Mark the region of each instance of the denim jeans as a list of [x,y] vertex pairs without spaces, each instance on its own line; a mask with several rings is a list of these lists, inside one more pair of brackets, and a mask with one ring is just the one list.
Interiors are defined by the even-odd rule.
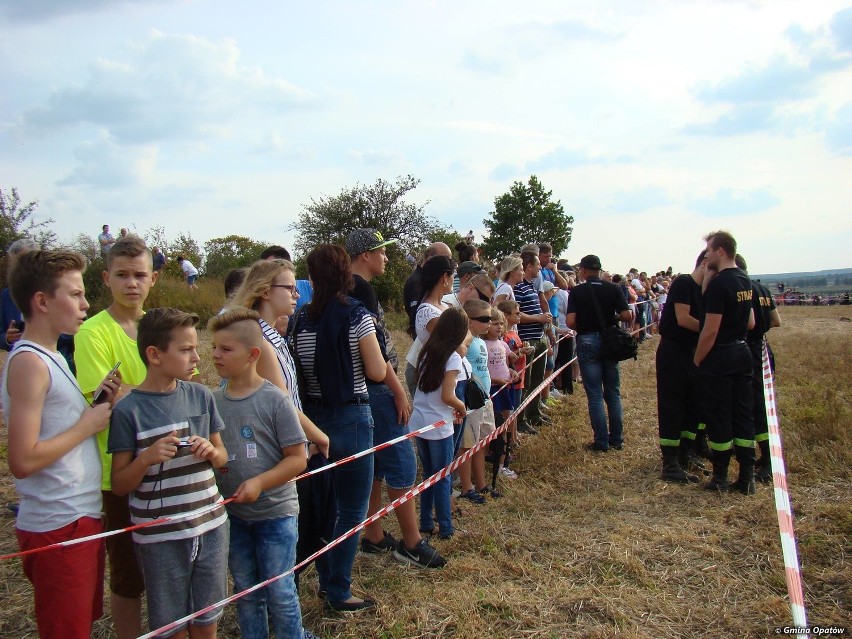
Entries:
[[[400,490],[411,488],[416,481],[417,465],[413,442],[406,440],[374,453],[374,480],[384,481],[389,488]],[[409,433],[407,425],[398,423],[398,415],[393,393],[386,384],[368,384],[369,403],[374,423],[374,445],[378,445]]]
[[[296,515],[287,517],[255,521],[246,520],[231,516],[230,547],[228,563],[233,578],[235,591],[239,592],[265,580],[290,570],[294,565],[298,531]],[[276,637],[303,637],[303,631],[300,605],[293,575],[291,574],[245,596],[237,601],[237,611],[241,637],[245,639],[267,639],[269,635],[267,613],[271,619]]]
[[[579,364],[587,397],[590,420],[594,432],[595,442],[600,447],[605,448],[623,445],[623,415],[620,394],[619,362],[600,357],[601,341],[600,333],[577,335],[577,351]],[[607,415],[604,409],[604,402],[609,414],[609,429],[607,425]]]
[[[305,412],[330,439],[329,461],[334,462],[369,448],[373,446],[373,421],[369,405],[325,406],[309,400],[305,406]],[[366,519],[374,472],[374,460],[372,455],[367,455],[331,470],[336,498],[337,516],[334,531],[335,539]],[[317,558],[316,564],[321,589],[326,590],[329,601],[340,602],[351,598],[351,572],[358,544],[358,534],[352,536]]]
[[[434,525],[433,508],[437,517],[441,536],[450,536],[453,531],[450,500],[451,486],[450,476],[447,475],[433,486],[424,490],[420,495],[420,529],[425,531],[433,529]],[[453,437],[449,436],[438,440],[430,440],[419,437],[415,437],[418,452],[421,462],[424,480],[449,465],[453,459]]]

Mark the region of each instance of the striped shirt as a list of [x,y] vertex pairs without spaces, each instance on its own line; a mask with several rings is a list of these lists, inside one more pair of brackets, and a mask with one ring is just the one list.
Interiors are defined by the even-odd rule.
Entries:
[[271,344],[275,349],[277,358],[287,387],[297,410],[301,411],[302,407],[299,390],[297,373],[295,363],[286,341],[277,330],[262,319],[258,319],[265,340]]
[[[318,326],[308,318],[307,313],[301,312],[293,338],[303,372],[306,386],[304,390],[308,398],[321,399],[322,395],[316,369],[316,342]],[[364,306],[360,306],[353,314],[351,323],[348,331],[348,339],[353,371],[353,395],[364,395],[368,393],[363,363],[360,352],[359,342],[363,338],[376,331],[375,323],[372,316]],[[342,363],[336,362],[323,362],[324,365],[338,366]]]
[[[515,301],[519,304],[520,312],[529,315],[538,315],[542,313],[539,296],[532,282],[524,279],[514,286]],[[517,332],[522,341],[538,341],[543,337],[543,323],[533,322],[535,323],[519,323],[517,326]]]
[[[129,502],[132,524],[143,524],[159,518],[180,514],[182,518],[178,521],[140,529],[133,532],[134,542],[145,544],[196,537],[223,524],[227,518],[224,506],[210,507],[223,501],[217,488],[212,467],[209,461],[197,459],[187,447],[179,448],[175,458],[150,466],[138,487],[131,493]],[[211,391],[202,385],[178,380],[176,389],[168,393],[156,393],[135,389],[113,408],[107,452],[114,453],[132,451],[135,457],[158,440],[174,431],[181,438],[196,435],[209,439],[211,435],[224,429],[224,425],[217,411]]]

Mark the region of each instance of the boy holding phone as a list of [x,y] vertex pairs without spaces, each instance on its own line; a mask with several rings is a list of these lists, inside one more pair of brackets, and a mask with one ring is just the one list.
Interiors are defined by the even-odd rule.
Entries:
[[[5,363],[2,381],[3,405],[8,427],[8,461],[21,502],[15,530],[21,552],[102,532],[101,503],[101,467],[94,435],[107,427],[113,398],[120,381],[115,375],[100,383],[108,402],[89,407],[63,356],[56,351],[60,333],[73,334],[81,327],[89,305],[86,301],[82,276],[86,260],[76,252],[35,250],[23,255],[11,278],[11,292],[27,321],[26,330]],[[22,558],[24,572],[34,587],[36,620],[41,637],[89,638],[93,622],[102,615],[104,560],[102,541],[96,540],[31,555]]]
[[[144,314],[143,306],[158,276],[153,270],[151,254],[143,239],[134,235],[118,238],[107,255],[103,279],[114,299],[110,306],[85,322],[75,337],[75,359],[77,367],[77,379],[83,392],[90,400],[101,379],[118,363],[124,385],[119,392],[120,399],[145,379],[146,370],[137,348],[137,323]],[[144,586],[129,534],[120,534],[107,538],[106,545],[110,566],[111,611],[114,628],[118,639],[131,639],[141,635],[141,596]],[[112,457],[106,452],[108,431],[104,431],[97,436],[103,470],[103,503],[107,530],[118,530],[131,525],[127,496],[120,497],[112,494],[110,479]]]

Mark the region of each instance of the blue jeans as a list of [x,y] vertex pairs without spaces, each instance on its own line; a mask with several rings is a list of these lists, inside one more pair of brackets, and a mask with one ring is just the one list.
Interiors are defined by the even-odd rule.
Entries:
[[[587,397],[589,414],[596,443],[599,447],[605,448],[623,445],[623,414],[620,393],[619,362],[600,357],[601,341],[600,333],[577,335],[577,356]],[[607,415],[604,409],[605,402],[609,417],[609,427],[607,427]]]
[[[420,495],[420,529],[425,531],[434,529],[433,508],[436,514],[442,538],[453,533],[450,498],[451,488],[451,476],[447,475],[433,486],[424,490]],[[438,440],[429,440],[419,437],[415,437],[423,471],[424,480],[449,465],[453,459],[453,437],[449,436]]]
[[[325,406],[309,400],[305,407],[305,412],[330,439],[329,461],[333,462],[373,447],[373,421],[369,405]],[[367,455],[331,470],[336,498],[337,517],[333,535],[337,538],[363,521],[366,517],[374,475],[374,460],[372,455]],[[356,533],[316,559],[316,563],[321,591],[325,590],[330,601],[338,602],[347,601],[351,596],[351,572],[358,544],[358,537]]]
[[[409,439],[374,453],[374,480],[384,481],[389,488],[400,490],[411,488],[416,480],[417,466],[413,444]],[[393,393],[386,384],[368,384],[369,402],[374,424],[374,446],[409,433],[407,425],[398,423],[398,415]]]
[[[294,566],[298,531],[296,516],[256,521],[248,521],[231,515],[230,548],[228,563],[233,578],[235,591],[239,592],[260,582],[290,570]],[[294,578],[291,574],[247,595],[237,601],[237,611],[241,637],[245,639],[267,639],[269,635],[267,615],[271,616],[275,637],[303,637],[302,617]]]

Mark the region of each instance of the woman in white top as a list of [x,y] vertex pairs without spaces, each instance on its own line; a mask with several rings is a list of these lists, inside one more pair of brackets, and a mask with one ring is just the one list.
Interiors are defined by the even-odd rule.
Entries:
[[492,302],[495,306],[506,299],[515,301],[514,290],[514,286],[520,282],[523,278],[522,260],[518,257],[514,256],[510,256],[503,259],[499,268],[499,278],[500,282],[495,291]]
[[441,255],[436,255],[425,262],[422,268],[421,283],[421,289],[423,293],[420,304],[409,327],[409,332],[415,339],[406,357],[407,363],[405,377],[410,393],[414,396],[416,389],[414,380],[416,371],[417,356],[430,335],[438,318],[450,306],[442,301],[442,297],[452,291],[455,264],[452,259]]

